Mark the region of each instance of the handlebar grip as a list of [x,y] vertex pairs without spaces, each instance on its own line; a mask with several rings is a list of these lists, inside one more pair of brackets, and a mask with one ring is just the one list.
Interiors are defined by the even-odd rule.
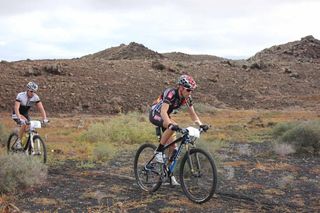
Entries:
[[200,125],[200,130],[204,131],[205,133],[210,127],[211,129],[211,125]]

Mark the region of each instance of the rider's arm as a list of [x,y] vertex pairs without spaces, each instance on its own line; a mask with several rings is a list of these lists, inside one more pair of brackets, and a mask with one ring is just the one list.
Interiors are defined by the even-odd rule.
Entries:
[[42,119],[45,120],[47,119],[45,110],[44,109],[42,102],[41,101],[36,104],[36,105],[42,116]]
[[19,110],[20,106],[20,102],[19,101],[15,101],[14,110],[16,115],[18,119],[21,119],[21,116]]
[[160,111],[161,116],[164,121],[163,125],[164,125],[165,128],[168,128],[168,125],[173,122],[171,120],[169,117],[168,113],[167,113],[169,108],[169,104],[167,103],[163,103],[161,109],[161,113]]
[[201,124],[202,126],[202,123],[199,118],[195,111],[193,106],[189,106],[191,107],[188,107],[188,113],[190,114],[191,118],[193,121],[195,123],[200,126]]

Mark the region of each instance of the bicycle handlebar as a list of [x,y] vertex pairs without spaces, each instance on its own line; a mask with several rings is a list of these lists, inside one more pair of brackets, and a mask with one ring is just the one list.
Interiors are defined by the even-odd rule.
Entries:
[[[41,125],[46,126],[50,121],[49,120],[46,122],[45,122],[42,120],[40,121]],[[31,123],[31,121],[28,121],[28,120],[24,122],[26,126],[27,124],[29,126]],[[34,121],[36,121],[35,119]]]
[[[188,134],[188,132],[189,132],[187,128],[180,128],[176,131],[182,134]],[[207,129],[204,129],[204,128],[200,126],[199,129],[200,133],[205,132],[210,128],[211,128],[211,125],[207,125]]]

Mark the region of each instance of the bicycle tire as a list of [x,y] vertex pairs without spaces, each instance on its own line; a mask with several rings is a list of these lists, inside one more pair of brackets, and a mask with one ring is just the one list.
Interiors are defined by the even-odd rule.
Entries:
[[134,161],[134,172],[136,181],[138,185],[141,189],[150,193],[157,191],[160,187],[162,183],[162,179],[161,178],[163,165],[161,163],[153,162],[152,162],[148,165],[146,165],[152,158],[156,149],[156,146],[152,144],[147,143],[140,146],[136,153]]
[[13,132],[13,133],[10,134],[8,138],[7,145],[7,154],[10,154],[16,152],[16,151],[15,147],[14,149],[15,143],[16,142],[18,138],[18,134]]
[[[47,151],[46,146],[42,138],[38,135],[34,135],[33,137],[34,147],[33,154],[30,152],[27,152],[31,155],[36,156],[42,156],[44,157],[39,157],[42,159],[43,163],[46,163],[47,159]],[[30,148],[29,147],[29,151],[31,150],[31,144],[29,144]]]
[[[181,186],[186,196],[192,201],[199,204],[206,202],[212,197],[216,189],[217,185],[217,172],[216,167],[214,161],[212,157],[209,153],[204,150],[198,148],[194,148],[189,151],[191,152],[185,154],[181,162],[180,171],[180,180]],[[192,165],[193,171],[191,171],[190,162]]]

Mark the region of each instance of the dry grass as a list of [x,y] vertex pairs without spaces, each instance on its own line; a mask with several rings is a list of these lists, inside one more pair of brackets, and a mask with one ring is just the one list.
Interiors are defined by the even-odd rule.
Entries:
[[[270,140],[270,132],[274,125],[281,122],[285,122],[311,120],[319,119],[320,115],[316,112],[308,111],[296,111],[292,110],[280,111],[252,110],[230,110],[226,109],[222,110],[216,109],[214,113],[201,113],[199,116],[203,122],[214,126],[207,133],[202,135],[199,146],[205,146],[211,152],[222,146],[227,145],[228,141],[252,141],[256,142]],[[85,142],[78,139],[89,129],[91,125],[99,122],[103,123],[107,123],[116,116],[95,116],[85,115],[69,117],[60,115],[62,116],[50,118],[50,124],[47,128],[43,128],[39,130],[40,135],[44,138],[48,148],[48,155],[49,165],[67,159],[88,160],[93,158],[93,151],[96,146],[92,143]],[[183,128],[192,124],[189,115],[182,111],[177,114],[172,116]],[[15,124],[11,119],[9,114],[0,114],[1,119],[1,123],[6,129],[10,130],[14,128]],[[120,147],[115,144],[115,149],[133,149],[137,147],[130,144],[124,144],[122,143]],[[3,146],[0,150],[0,156],[6,153]],[[153,125],[147,122],[143,125],[151,125],[147,127],[153,129]],[[156,137],[152,135],[151,137],[156,143]]]
[[18,189],[25,188],[36,185],[41,185],[46,180],[47,174],[47,166],[45,165],[38,159],[20,153],[18,154],[0,156],[1,167],[0,168],[0,193],[14,192]]

